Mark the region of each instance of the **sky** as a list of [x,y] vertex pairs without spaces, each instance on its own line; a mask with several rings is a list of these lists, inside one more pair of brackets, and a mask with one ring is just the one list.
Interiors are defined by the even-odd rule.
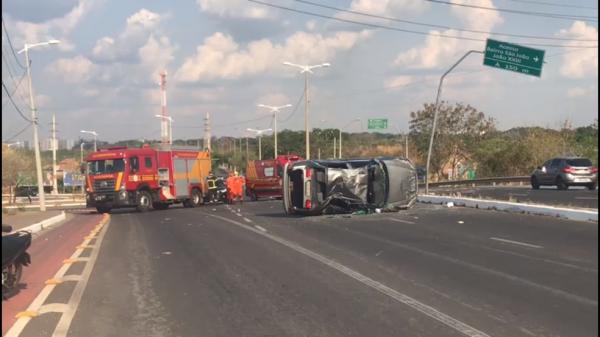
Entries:
[[[203,138],[203,118],[210,112],[213,135],[243,136],[248,128],[263,129],[273,127],[269,111],[256,106],[293,104],[278,116],[278,129],[304,130],[304,73],[281,63],[312,64],[330,63],[330,67],[314,69],[308,77],[310,127],[341,128],[350,132],[366,130],[368,118],[388,118],[391,132],[407,132],[411,112],[435,101],[440,76],[468,50],[484,50],[487,37],[545,50],[545,61],[540,78],[484,66],[481,54],[471,54],[444,81],[441,100],[469,104],[496,120],[500,130],[523,126],[559,127],[568,118],[574,127],[593,124],[598,112],[598,56],[597,5],[593,0],[450,0],[441,2],[422,0],[317,0],[313,2],[330,8],[293,0],[259,0],[268,4],[296,9],[292,11],[243,0],[108,1],[104,0],[3,0],[2,73],[2,139],[14,141],[32,139],[31,128],[16,136],[28,124],[9,100],[8,91],[18,109],[29,119],[30,115],[28,81],[23,79],[24,53],[13,55],[7,35],[16,53],[25,45],[58,38],[60,44],[30,49],[32,80],[42,139],[49,137],[52,114],[56,114],[58,138],[79,139],[81,129],[97,131],[101,140],[160,139],[160,120],[154,116],[161,112],[160,72],[166,70],[168,112],[173,117],[173,139]],[[560,13],[560,16],[534,13]],[[495,9],[464,7],[471,5]]]

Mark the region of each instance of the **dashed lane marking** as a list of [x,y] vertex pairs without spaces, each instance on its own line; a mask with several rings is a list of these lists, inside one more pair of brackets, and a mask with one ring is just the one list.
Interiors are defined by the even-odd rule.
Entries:
[[507,243],[524,246],[532,248],[538,248],[536,249],[543,248],[543,246],[542,246],[516,241],[505,239],[494,237],[490,237],[490,240],[493,240],[502,242]]
[[354,270],[324,256],[303,247],[297,244],[274,235],[243,224],[237,221],[233,220],[217,215],[209,214],[210,216],[230,223],[263,236],[281,244],[295,251],[311,258],[340,272],[383,294],[420,312],[452,328],[469,337],[490,337],[489,335],[467,324],[441,312],[436,309],[397,291]]

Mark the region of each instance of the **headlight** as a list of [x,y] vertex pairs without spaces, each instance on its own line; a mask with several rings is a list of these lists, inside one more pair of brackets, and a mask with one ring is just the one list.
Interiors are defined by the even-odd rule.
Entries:
[[126,199],[127,197],[127,191],[123,190],[122,189],[119,193],[120,200],[121,199]]

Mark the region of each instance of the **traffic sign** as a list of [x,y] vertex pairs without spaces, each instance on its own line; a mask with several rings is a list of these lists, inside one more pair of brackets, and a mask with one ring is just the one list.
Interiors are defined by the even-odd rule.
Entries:
[[503,42],[491,39],[487,39],[486,47],[485,51],[483,64],[489,66],[503,69],[529,75],[540,77],[545,51],[522,46],[510,43]]
[[388,121],[387,119],[368,119],[368,129],[387,129]]

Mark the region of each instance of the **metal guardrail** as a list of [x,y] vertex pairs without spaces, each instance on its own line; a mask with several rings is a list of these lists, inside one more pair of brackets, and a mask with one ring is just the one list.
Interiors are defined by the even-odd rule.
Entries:
[[[498,184],[502,184],[517,183],[521,184],[530,182],[530,176],[514,176],[510,177],[500,177],[484,178],[468,180],[443,181],[439,182],[430,182],[429,185],[431,187],[438,187],[447,186],[451,187],[460,186],[469,186],[490,185],[494,186]],[[419,187],[424,187],[426,183],[419,183]]]

